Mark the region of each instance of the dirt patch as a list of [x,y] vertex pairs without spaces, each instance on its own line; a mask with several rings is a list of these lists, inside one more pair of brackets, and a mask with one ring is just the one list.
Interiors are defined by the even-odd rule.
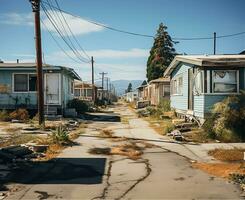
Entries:
[[112,137],[113,135],[113,131],[110,129],[103,129],[100,131],[100,135],[103,137]]
[[58,155],[65,147],[61,145],[57,144],[53,144],[49,146],[46,153],[45,157],[41,158],[43,160],[49,160],[54,158],[58,156]]
[[192,167],[203,170],[204,171],[212,175],[213,175],[225,178],[229,178],[230,174],[245,174],[245,164],[244,162],[242,163],[194,163],[193,162]]
[[112,155],[119,155],[126,156],[131,159],[136,160],[140,158],[143,153],[143,150],[144,148],[138,146],[134,143],[128,143],[126,144],[118,145],[114,147],[110,148],[93,148],[88,151],[89,153],[94,154]]
[[127,144],[119,145],[117,146],[112,148],[111,150],[111,154],[127,156],[129,158],[135,160],[139,159],[143,153],[143,148],[138,146],[134,143],[131,143]]
[[90,148],[88,152],[92,154],[98,154],[107,155],[111,155],[111,148],[91,148],[91,150]]
[[125,137],[120,137],[116,138],[112,138],[111,141],[114,142],[120,142],[129,140]]
[[208,152],[208,154],[214,157],[215,159],[223,161],[243,161],[244,157],[244,155],[245,149],[235,148],[233,149],[215,149]]

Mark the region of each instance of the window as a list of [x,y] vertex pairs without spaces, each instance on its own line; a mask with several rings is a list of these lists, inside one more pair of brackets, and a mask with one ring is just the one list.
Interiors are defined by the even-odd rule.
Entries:
[[87,89],[87,95],[85,96],[90,97],[92,96],[92,89]]
[[37,78],[36,74],[14,74],[13,79],[14,92],[32,92],[37,91]]
[[172,94],[177,95],[175,94],[179,95],[182,95],[183,83],[183,78],[184,77],[180,76],[172,80],[171,89],[172,87]]
[[70,83],[70,93],[73,94],[74,94],[74,82],[72,80]]
[[29,74],[29,91],[37,91],[37,78],[36,74]]
[[28,90],[28,74],[15,74],[14,77],[14,91],[17,92],[27,92]]
[[170,86],[169,85],[165,85],[164,88],[164,96],[170,96]]
[[238,92],[238,82],[237,78],[238,70],[214,70],[212,74],[213,75],[212,77],[213,89],[213,93],[234,93]]
[[74,92],[74,96],[79,97],[80,97],[80,89],[75,89]]
[[194,82],[194,91],[196,95],[197,93],[197,95],[201,93],[203,93],[203,73],[202,71],[198,71],[195,77]]

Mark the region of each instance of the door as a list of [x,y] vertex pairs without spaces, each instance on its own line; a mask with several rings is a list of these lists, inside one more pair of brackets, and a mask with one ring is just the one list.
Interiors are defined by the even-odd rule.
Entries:
[[60,74],[58,73],[46,73],[45,76],[45,97],[44,95],[45,100],[45,104],[48,105],[59,105],[60,103]]
[[189,110],[193,111],[194,105],[193,91],[194,81],[194,77],[193,68],[189,68],[191,69],[188,69],[188,110]]

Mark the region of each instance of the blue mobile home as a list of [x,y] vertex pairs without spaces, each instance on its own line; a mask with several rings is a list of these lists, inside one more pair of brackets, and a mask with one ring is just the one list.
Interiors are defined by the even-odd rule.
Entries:
[[[36,65],[35,63],[0,63],[0,109],[14,109],[18,107],[23,107],[29,109],[37,109],[37,93],[36,89],[37,84]],[[80,80],[79,76],[73,69],[65,67],[43,64],[44,95],[45,110],[51,108],[55,108],[61,115],[67,106],[68,101],[74,98],[74,79]]]
[[202,123],[209,116],[212,106],[216,103],[221,101],[229,95],[239,95],[241,90],[245,90],[245,55],[195,55],[191,56],[187,55],[176,56],[164,73],[164,76],[170,76],[171,80],[170,84],[171,88],[171,96],[170,94],[171,107],[175,109],[180,116],[195,118]]

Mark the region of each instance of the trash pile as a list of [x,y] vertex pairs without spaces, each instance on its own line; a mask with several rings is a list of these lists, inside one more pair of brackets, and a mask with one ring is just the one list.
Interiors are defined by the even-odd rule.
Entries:
[[14,145],[6,147],[0,149],[0,163],[6,163],[15,162],[26,161],[38,158],[44,157],[45,155],[45,153],[48,147],[48,145],[38,145],[34,143],[28,143],[24,145]]

